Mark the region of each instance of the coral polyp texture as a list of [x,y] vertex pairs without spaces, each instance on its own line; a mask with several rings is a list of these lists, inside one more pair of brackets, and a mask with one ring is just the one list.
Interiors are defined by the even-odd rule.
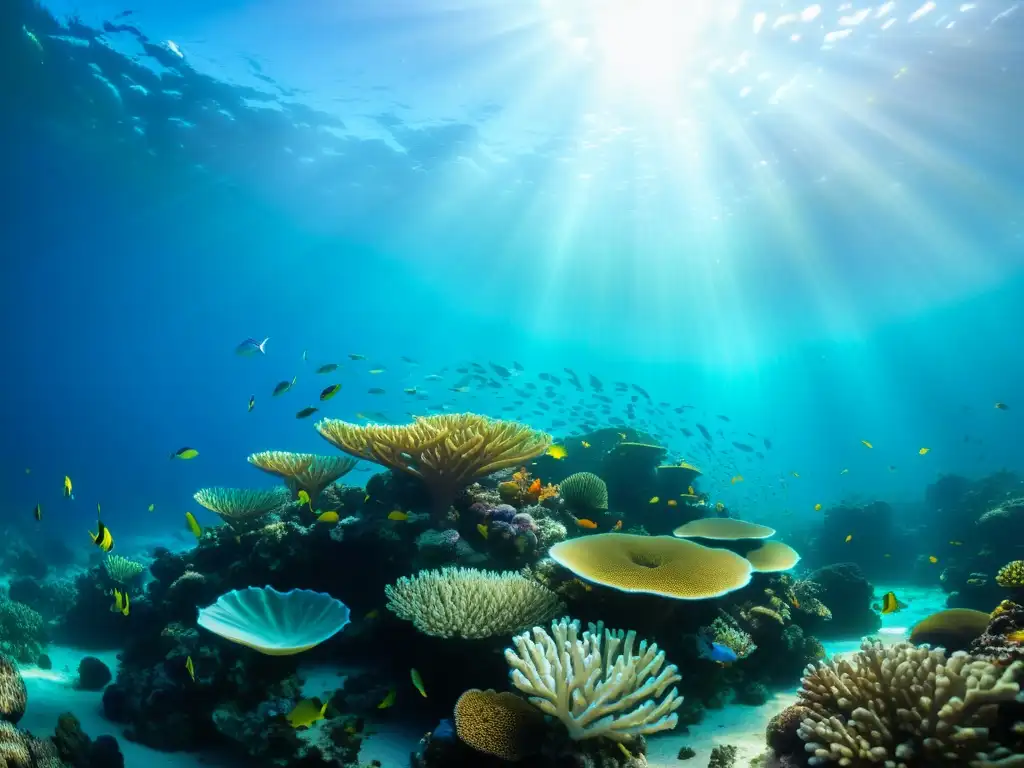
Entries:
[[291,501],[291,496],[288,490],[284,488],[263,489],[259,490],[214,487],[201,489],[194,494],[195,501],[216,514],[225,522],[234,526],[252,524]]
[[422,571],[411,577],[400,577],[395,584],[386,585],[387,608],[404,620],[411,621],[420,632],[437,637],[475,639],[511,634],[540,622],[547,621],[564,610],[564,606],[555,593],[540,584],[513,571],[499,573],[465,568],[446,568],[438,570]]
[[553,545],[548,553],[551,558],[583,580],[625,592],[638,592],[685,600],[698,600],[720,596],[741,588],[750,582],[752,570],[750,562],[731,551],[706,547],[686,539],[615,533],[606,533],[571,539]]
[[295,589],[285,592],[280,592],[270,587],[260,588],[251,587],[224,594],[212,605],[200,610],[197,622],[199,626],[232,642],[252,648],[266,655],[294,655],[313,648],[342,630],[349,622],[349,610],[345,604],[325,593]]
[[571,739],[580,740],[603,737],[618,741],[674,728],[677,722],[675,711],[684,701],[672,684],[681,679],[675,665],[666,665],[664,652],[645,640],[637,644],[635,631],[606,630],[601,622],[582,631],[578,621],[563,618],[552,623],[550,633],[539,626],[513,638],[514,649],[506,649],[505,657],[511,669],[511,681],[540,711],[561,721],[565,726]]
[[903,768],[922,766],[971,766],[975,768],[1009,768],[1023,764],[1022,755],[1013,755],[1012,745],[1003,745],[994,740],[1000,705],[1016,702],[1024,662],[1000,667],[958,652],[948,657],[942,649],[916,648],[906,643],[888,647],[865,640],[858,654],[807,668],[799,695],[800,703],[809,709],[798,731],[813,765],[869,766],[874,764]]
[[1008,563],[999,569],[996,576],[996,581],[999,586],[1006,588],[1011,588],[1015,589],[1024,588],[1024,560],[1016,560]]
[[359,425],[335,419],[325,419],[317,423],[316,428],[324,438],[346,453],[419,478],[429,487],[438,511],[446,511],[456,492],[476,479],[500,470],[521,465],[544,452],[552,443],[551,436],[519,423],[489,418],[471,413],[418,416],[413,423],[402,425],[369,424]]
[[120,584],[125,585],[129,584],[133,581],[145,570],[145,566],[141,563],[137,561],[117,555],[108,555],[104,560],[103,564],[107,573],[112,580]]
[[608,491],[607,486],[601,478],[591,472],[579,472],[569,476],[559,483],[559,492],[569,510],[577,512],[603,511],[608,509]]
[[250,455],[247,460],[259,469],[279,477],[283,480],[293,495],[304,489],[309,496],[311,503],[315,504],[319,496],[327,487],[340,479],[353,469],[357,462],[348,457],[326,456],[315,454],[278,451],[266,451]]
[[539,710],[514,693],[489,690],[470,689],[464,692],[457,701],[454,708],[454,719],[456,732],[460,740],[478,751],[496,756],[508,761],[518,761],[537,752],[543,737],[544,719]]

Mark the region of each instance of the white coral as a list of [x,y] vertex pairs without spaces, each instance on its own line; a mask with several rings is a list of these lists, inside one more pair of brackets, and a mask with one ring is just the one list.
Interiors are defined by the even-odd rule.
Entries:
[[677,722],[676,710],[683,700],[672,683],[681,679],[675,665],[665,666],[664,652],[644,639],[634,653],[635,631],[606,630],[601,622],[580,633],[579,621],[564,619],[552,622],[550,634],[540,626],[513,638],[514,650],[506,648],[505,657],[512,670],[512,684],[528,696],[531,703],[546,714],[558,718],[566,727],[571,738],[577,740],[601,737],[622,741],[639,734],[647,734],[674,728]]

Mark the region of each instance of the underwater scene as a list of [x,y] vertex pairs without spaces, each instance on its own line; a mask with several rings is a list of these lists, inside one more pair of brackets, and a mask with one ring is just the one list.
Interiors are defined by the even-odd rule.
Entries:
[[828,768],[1024,768],[1024,142],[1024,11],[1019,0],[800,0],[1,0],[0,5],[0,333],[5,372],[0,416],[0,768]]

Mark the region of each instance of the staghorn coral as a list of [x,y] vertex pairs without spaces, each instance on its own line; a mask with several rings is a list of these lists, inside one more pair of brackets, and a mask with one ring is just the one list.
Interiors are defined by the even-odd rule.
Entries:
[[540,747],[544,731],[544,717],[538,710],[521,698],[509,692],[498,693],[492,690],[471,689],[464,692],[457,701],[454,708],[454,719],[456,732],[460,740],[480,752],[496,756],[509,761],[517,761],[536,753]]
[[537,582],[511,571],[501,573],[451,567],[438,570],[422,571],[411,577],[400,577],[395,584],[386,586],[387,608],[404,620],[411,621],[420,632],[437,637],[475,639],[511,634],[538,622],[545,621],[564,610],[564,606],[555,594]]
[[881,763],[898,768],[945,765],[956,766],[1016,766],[1019,761],[1001,762],[1011,751],[995,741],[989,727],[996,724],[999,704],[1014,701],[1020,689],[1016,679],[1024,672],[1024,663],[1015,663],[1004,669],[959,652],[948,658],[942,649],[917,648],[905,643],[887,647],[864,640],[860,651],[851,657],[807,667],[798,701],[809,710],[798,731],[813,764],[865,765]]
[[1000,568],[996,576],[996,581],[999,586],[1006,588],[1024,588],[1024,560],[1016,560],[1008,563]]
[[609,505],[607,484],[598,476],[589,472],[578,472],[564,479],[559,485],[560,493],[567,509],[573,512],[584,513],[607,510]]
[[195,501],[216,514],[226,523],[234,527],[246,527],[258,521],[269,513],[290,503],[291,495],[288,490],[283,488],[263,489],[258,490],[214,487],[201,489],[194,494]]
[[590,624],[588,630],[580,632],[580,622],[564,618],[552,622],[550,634],[540,626],[513,638],[514,649],[506,649],[505,658],[512,670],[512,684],[528,696],[531,704],[564,723],[571,739],[578,741],[602,736],[620,742],[635,736],[674,728],[677,722],[675,711],[684,701],[672,684],[681,679],[674,665],[665,666],[664,652],[659,651],[656,643],[641,641],[634,653],[635,631],[606,630],[602,623]]
[[109,577],[114,581],[123,585],[127,585],[134,581],[145,569],[144,565],[137,561],[114,554],[106,557],[103,562],[104,567]]
[[519,465],[543,453],[552,443],[551,436],[514,422],[493,419],[470,413],[417,417],[413,423],[404,425],[354,424],[334,419],[324,419],[315,426],[323,437],[344,452],[417,477],[429,487],[438,515],[445,514],[456,493],[474,480],[502,469]]
[[250,455],[247,460],[258,468],[283,479],[292,495],[297,494],[299,490],[304,490],[310,496],[310,505],[315,505],[322,492],[353,469],[357,462],[348,457],[327,456],[305,453],[295,453],[280,451],[266,451]]

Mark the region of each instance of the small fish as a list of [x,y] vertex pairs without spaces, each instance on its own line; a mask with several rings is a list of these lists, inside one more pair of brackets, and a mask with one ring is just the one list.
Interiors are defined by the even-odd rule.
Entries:
[[918,450],[919,455],[925,455],[930,452],[930,448],[924,447],[923,447]]
[[320,401],[327,401],[336,395],[341,388],[341,384],[332,384],[322,390],[319,396]]
[[795,478],[799,478],[800,476],[800,474],[798,472],[794,471],[790,474]]
[[928,559],[929,563],[934,564],[938,563],[938,559],[936,556],[932,555],[928,557]]
[[557,444],[549,447],[546,452],[547,455],[557,460],[562,460],[567,456],[568,452],[566,448],[562,445],[557,445]]
[[364,614],[364,619],[369,620],[374,620],[379,618],[380,613],[379,609],[373,609]]
[[339,366],[335,363],[329,363],[320,366],[316,371],[317,374],[326,374],[331,373],[337,370]]
[[111,533],[102,522],[98,520],[97,531],[94,535],[90,530],[89,534],[94,544],[104,552],[110,552],[114,546],[114,541]]
[[1011,632],[1004,636],[1007,640],[1015,643],[1019,643],[1024,642],[1024,630],[1016,630]]
[[866,440],[861,440],[860,442],[867,448],[872,449],[874,445],[870,442]]
[[725,645],[720,643],[714,642],[710,636],[706,632],[702,632],[697,635],[697,641],[698,655],[702,658],[717,662],[723,665],[730,664],[738,660],[738,656],[732,649]]
[[279,396],[291,390],[297,380],[297,376],[290,381],[281,381],[275,386],[272,392],[272,396]]
[[259,354],[265,354],[265,346],[270,337],[265,337],[262,341],[258,341],[252,338],[248,338],[236,347],[235,353],[240,356],[249,357]]
[[651,497],[651,498],[648,503],[654,505],[652,504],[656,504],[660,502],[660,497],[656,496]]
[[148,505],[147,511],[150,512],[154,512],[155,508],[155,504],[152,503]]
[[255,404],[255,396],[251,395],[248,402],[248,412],[252,412],[254,408]]
[[427,694],[420,674],[414,667],[410,671],[411,680],[413,685],[421,695],[422,697],[426,698]]
[[73,495],[72,482],[69,476],[65,476],[64,481],[64,498],[74,498]]
[[335,524],[339,522],[340,518],[336,511],[327,511],[318,516],[317,521],[318,523],[331,524]]
[[309,493],[303,489],[299,489],[297,493],[297,498],[300,504],[310,507],[310,511],[313,511],[311,503],[311,499]]
[[197,539],[201,538],[202,534],[202,529],[195,517],[192,513],[187,511],[185,514],[187,528],[195,537]]
[[367,390],[368,394],[375,395],[381,395],[386,394],[386,390],[382,388],[371,388]]
[[189,460],[193,459],[199,455],[199,453],[196,449],[189,447],[183,447],[170,454],[170,459],[174,459]]
[[191,680],[195,683],[195,673],[194,664],[191,656],[188,656],[185,663],[185,668]]
[[883,595],[881,603],[881,614],[886,615],[891,614],[899,611],[902,607],[893,591],[889,591]]
[[969,578],[966,583],[970,586],[983,586],[987,584],[987,580],[983,578]]
[[302,355],[301,357],[303,362],[307,362],[308,360],[308,352],[307,350],[303,350]]
[[309,406],[304,408],[297,412],[295,418],[298,419],[302,419],[307,418],[320,410],[315,407]]
[[579,528],[591,530],[595,529],[599,526],[593,521],[585,518],[581,518],[576,520],[576,524]]
[[409,519],[409,515],[403,511],[397,510],[393,510],[387,516],[389,520],[394,521],[406,521]]
[[613,531],[619,531],[622,529],[623,525],[623,521],[620,519],[621,520],[617,520],[615,524],[612,528]]
[[407,388],[404,388],[403,391],[406,394],[413,395],[417,394],[418,391],[416,387],[411,387]]
[[481,523],[476,525],[476,529],[485,540],[487,540],[489,533],[488,529],[486,525]]
[[844,541],[845,543],[849,543],[853,538],[853,534],[849,534],[845,537]]
[[369,369],[368,373],[374,375],[378,375],[384,373],[386,369],[382,368],[377,368],[373,369]]
[[41,521],[42,517],[42,512],[41,503],[36,503],[33,513],[33,516],[36,521]]
[[742,475],[736,475],[731,478],[731,483],[734,484],[745,481]]
[[678,505],[678,502],[674,499],[670,499],[667,501],[667,505],[671,507],[674,507]]
[[326,702],[322,703],[319,699],[314,698],[300,700],[285,717],[288,723],[295,729],[304,728],[308,728],[320,720],[325,719],[325,714],[328,706]]
[[813,508],[814,508],[814,511],[821,511],[822,509],[822,504],[820,503],[816,503]]
[[130,613],[130,600],[127,590],[123,594],[119,589],[115,589],[111,592],[114,598],[114,603],[110,610],[113,612],[117,612],[127,617]]
[[844,475],[848,473],[850,471],[846,468],[845,468],[840,471],[840,475]]
[[996,410],[997,409],[1000,410],[1004,410],[1004,411],[1009,409],[1009,407],[1006,403],[1000,402],[996,402],[994,406]]
[[354,361],[359,361],[366,360],[366,356],[359,354],[355,354],[351,353],[347,356]]
[[449,388],[451,392],[452,391],[458,393],[465,393],[469,391],[469,386],[458,386]]
[[393,688],[388,691],[388,692],[382,701],[377,706],[378,709],[387,709],[394,705],[397,697],[397,691]]
[[590,443],[586,441],[581,441],[581,447],[585,449],[591,447]]
[[951,540],[950,539],[949,544],[953,546],[962,546],[963,542],[955,540]]

